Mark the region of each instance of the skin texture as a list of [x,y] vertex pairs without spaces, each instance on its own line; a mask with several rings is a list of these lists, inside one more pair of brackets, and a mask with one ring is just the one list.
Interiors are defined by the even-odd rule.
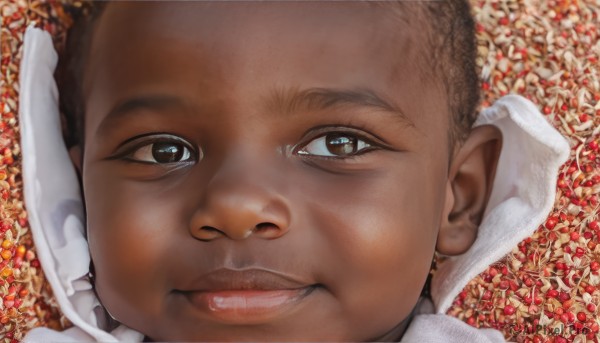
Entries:
[[[498,131],[488,126],[475,130],[464,144],[449,152],[448,141],[449,114],[441,81],[423,77],[427,51],[420,43],[428,25],[405,25],[382,6],[351,2],[252,3],[248,2],[123,3],[110,3],[96,25],[84,79],[85,109],[85,142],[82,161],[72,154],[81,174],[86,206],[89,244],[95,271],[95,288],[105,308],[119,321],[147,335],[149,339],[164,341],[313,341],[357,341],[398,339],[426,281],[434,251],[450,254],[462,253],[471,245],[491,187],[501,139]],[[205,274],[220,270],[266,270],[314,287],[312,292],[283,310],[265,315],[215,315],[197,308],[183,293],[200,290]],[[149,162],[159,143],[190,155],[183,161],[162,164]],[[328,149],[325,142],[337,139],[365,142]],[[259,273],[249,284],[264,282],[265,275]],[[363,149],[344,156],[344,149]]]

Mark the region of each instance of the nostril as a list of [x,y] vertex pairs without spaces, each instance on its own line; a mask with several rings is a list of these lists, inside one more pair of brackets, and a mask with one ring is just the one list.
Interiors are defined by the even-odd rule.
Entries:
[[207,232],[217,232],[215,233],[221,232],[221,231],[213,227],[209,226],[202,226],[200,229]]
[[203,241],[207,241],[212,240],[224,235],[222,231],[216,228],[209,226],[203,226],[193,232],[193,235],[195,238]]
[[264,222],[256,225],[252,231],[254,235],[255,234],[261,237],[266,238],[275,238],[281,235],[282,233],[279,227],[275,224],[268,222]]
[[275,228],[277,227],[276,225],[272,223],[264,222],[265,223],[261,223],[257,224],[254,230],[255,231],[260,231],[267,230],[271,228]]

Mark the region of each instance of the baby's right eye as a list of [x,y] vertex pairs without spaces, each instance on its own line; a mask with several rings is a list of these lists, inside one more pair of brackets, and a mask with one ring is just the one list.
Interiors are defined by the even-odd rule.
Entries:
[[158,163],[162,164],[167,163],[186,162],[192,160],[192,155],[189,149],[182,144],[167,142],[157,142],[142,147],[138,149],[131,155],[131,159],[138,161],[152,163]]
[[127,148],[127,153],[122,155],[124,159],[137,162],[152,164],[171,164],[195,162],[199,159],[196,152],[187,141],[175,135],[159,135],[138,137],[127,143],[127,145],[134,148]]

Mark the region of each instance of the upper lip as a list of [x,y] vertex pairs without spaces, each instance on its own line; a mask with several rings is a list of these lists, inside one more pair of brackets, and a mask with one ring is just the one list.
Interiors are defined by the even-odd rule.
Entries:
[[203,275],[192,282],[191,286],[181,290],[185,292],[219,291],[236,290],[272,290],[295,289],[304,288],[312,284],[298,280],[294,277],[278,272],[261,269],[254,269],[236,270],[225,268],[221,268]]

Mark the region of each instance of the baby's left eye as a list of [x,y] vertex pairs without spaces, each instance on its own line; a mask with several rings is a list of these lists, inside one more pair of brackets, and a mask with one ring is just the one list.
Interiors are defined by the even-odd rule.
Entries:
[[314,139],[297,152],[298,154],[328,157],[344,157],[356,155],[361,153],[372,146],[367,142],[358,138],[354,135],[346,133],[330,133]]

